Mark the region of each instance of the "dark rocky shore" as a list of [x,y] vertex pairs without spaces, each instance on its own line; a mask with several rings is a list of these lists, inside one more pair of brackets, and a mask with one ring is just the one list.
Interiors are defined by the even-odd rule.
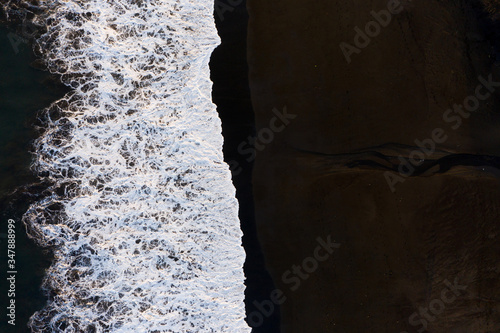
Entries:
[[419,332],[450,333],[500,333],[500,287],[498,258],[500,251],[500,74],[497,63],[499,41],[495,2],[463,1],[338,1],[322,2],[249,0],[249,63],[251,94],[261,148],[257,153],[253,176],[257,228],[267,265],[281,297],[273,300],[281,303],[282,332],[408,333]]

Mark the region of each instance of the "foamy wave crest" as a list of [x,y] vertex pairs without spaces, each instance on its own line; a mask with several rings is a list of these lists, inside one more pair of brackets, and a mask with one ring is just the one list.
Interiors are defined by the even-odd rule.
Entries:
[[220,41],[214,26],[213,1],[193,0],[52,0],[39,3],[45,14],[37,17],[38,24],[47,26],[47,32],[36,41],[50,70],[61,75],[64,82],[75,90],[45,111],[45,132],[35,143],[36,154],[34,168],[39,175],[54,184],[51,195],[31,207],[24,217],[30,235],[40,244],[55,249],[55,261],[48,271],[44,284],[49,294],[49,305],[32,316],[29,325],[36,332],[250,332],[244,318],[243,252],[235,196],[228,166],[223,162],[221,124],[211,99],[211,84],[208,64],[211,53]]

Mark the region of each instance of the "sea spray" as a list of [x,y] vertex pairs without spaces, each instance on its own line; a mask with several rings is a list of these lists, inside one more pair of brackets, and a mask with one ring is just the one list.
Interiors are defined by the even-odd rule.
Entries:
[[33,168],[42,179],[54,184],[45,199],[31,206],[23,218],[30,236],[41,245],[51,247],[56,257],[43,282],[50,298],[47,306],[32,316],[29,325],[36,332],[250,332],[244,320],[243,252],[235,196],[228,166],[223,162],[221,124],[211,99],[211,84],[208,64],[211,53],[220,42],[214,26],[213,2],[200,0],[57,0],[38,2],[42,11],[33,20],[46,31],[35,41],[50,71],[60,75],[64,83],[73,88],[72,92],[46,110],[42,116],[45,132],[34,144],[35,154]]

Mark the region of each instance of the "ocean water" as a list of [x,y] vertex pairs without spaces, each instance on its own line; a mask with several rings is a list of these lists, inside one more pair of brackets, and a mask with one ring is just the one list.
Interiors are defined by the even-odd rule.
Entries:
[[[248,137],[255,137],[255,122],[250,93],[247,59],[247,27],[249,18],[246,8],[246,1],[226,3],[235,5],[233,9],[225,11],[220,8],[215,10],[215,23],[222,42],[212,54],[210,65],[211,73],[211,78],[214,84],[212,96],[222,122],[224,142],[224,158],[232,167],[234,184],[239,205],[239,216],[242,230],[244,235],[242,239],[246,254],[244,269],[245,275],[245,300],[247,317],[261,312],[258,305],[269,299],[270,295],[276,288],[267,269],[257,234],[253,196],[252,180],[252,171],[253,161],[247,161],[248,156],[240,153],[237,147],[243,142],[249,142]],[[276,304],[274,310],[262,316],[263,322],[256,326],[254,318],[252,333],[273,333],[280,332],[280,308]]]
[[0,177],[0,196],[7,194],[20,185],[36,181],[29,169],[31,160],[30,151],[30,141],[37,137],[33,127],[38,111],[63,95],[64,91],[47,73],[30,66],[36,59],[28,42],[16,44],[10,43],[17,41],[19,36],[6,28],[0,28],[0,69],[0,158],[0,173],[5,176]]
[[47,26],[47,32],[37,40],[49,70],[61,76],[64,83],[74,90],[45,110],[41,118],[45,128],[42,136],[35,140],[33,169],[41,179],[52,184],[49,196],[31,205],[23,219],[29,234],[39,245],[53,249],[55,258],[44,279],[44,287],[49,296],[48,304],[32,316],[29,325],[33,331],[68,332],[250,332],[245,321],[243,271],[244,254],[238,217],[238,207],[228,165],[223,162],[221,124],[211,99],[211,85],[208,63],[212,52],[219,42],[213,19],[213,2],[159,0],[41,1],[44,14],[36,17],[37,25]]
[[[45,305],[46,298],[39,289],[45,270],[50,264],[50,256],[29,240],[21,220],[28,207],[29,191],[24,191],[25,196],[11,195],[14,190],[37,181],[29,168],[31,160],[30,149],[30,142],[35,139],[37,134],[33,127],[38,111],[64,95],[65,89],[52,80],[48,73],[34,68],[29,65],[36,59],[28,43],[20,43],[15,49],[8,38],[14,36],[13,32],[4,28],[0,28],[0,97],[0,256],[0,291],[0,309],[0,332],[28,332],[27,323],[31,315]],[[16,264],[18,271],[16,282],[16,326],[7,324],[6,310],[9,300],[7,296],[7,256],[7,222],[10,218],[16,221]]]

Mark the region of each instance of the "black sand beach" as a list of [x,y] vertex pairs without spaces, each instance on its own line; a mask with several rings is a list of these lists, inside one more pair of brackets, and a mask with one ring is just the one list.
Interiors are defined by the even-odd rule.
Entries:
[[496,61],[495,26],[479,1],[456,2],[448,1],[392,1],[307,3],[298,1],[273,1],[249,0],[249,64],[251,92],[258,132],[265,141],[277,113],[272,110],[287,108],[287,125],[257,156],[253,177],[257,227],[267,264],[276,285],[284,292],[281,332],[440,332],[500,332],[498,265],[500,205],[499,167],[500,143],[498,89],[500,78]]

